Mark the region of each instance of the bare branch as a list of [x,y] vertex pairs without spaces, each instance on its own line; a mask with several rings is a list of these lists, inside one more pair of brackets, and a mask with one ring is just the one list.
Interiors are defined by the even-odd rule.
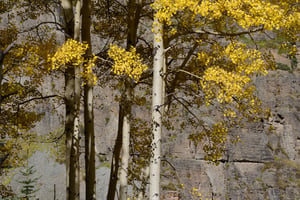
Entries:
[[166,156],[162,157],[161,161],[164,162],[168,163],[173,169],[174,170],[176,171],[176,169],[174,165],[169,161],[168,161],[166,157],[164,157]]
[[57,95],[48,95],[50,96],[46,96],[36,97],[32,98],[19,103],[18,105],[22,105],[35,100],[40,100],[56,97],[60,97]]
[[[176,71],[179,72],[179,70],[180,70],[184,69],[186,65],[192,56],[194,52],[197,48],[198,47],[198,43],[195,43],[193,47],[189,50],[188,54],[183,61],[179,68],[180,69]],[[180,73],[176,73],[175,77],[170,85],[171,88],[169,89],[168,93],[170,94],[174,93],[176,86],[177,88],[177,83],[179,80]],[[169,104],[171,103],[171,100],[172,96],[169,96],[167,100],[168,106],[169,108]]]
[[9,97],[18,93],[19,92],[16,91],[12,92],[8,94],[1,96],[1,100],[0,103],[5,99]]
[[201,80],[203,80],[203,78],[194,74],[184,70],[180,69],[178,70],[177,71],[185,73],[192,76]]
[[[203,125],[203,121],[198,118],[188,107],[189,106],[187,106],[181,101],[179,100],[181,99],[177,98],[174,94],[173,98],[178,102],[192,115],[199,123],[204,129],[205,127]],[[182,99],[184,100],[183,97]]]
[[[70,37],[70,35],[66,33],[65,29],[63,25],[55,21],[53,22],[49,22],[45,21],[47,22],[42,22],[34,26],[29,28],[30,29],[24,30],[19,32],[20,34],[32,31],[39,28],[40,26],[48,24],[52,24],[56,26],[56,30],[58,30],[62,32],[66,37]],[[58,28],[59,26],[60,28],[60,29]]]

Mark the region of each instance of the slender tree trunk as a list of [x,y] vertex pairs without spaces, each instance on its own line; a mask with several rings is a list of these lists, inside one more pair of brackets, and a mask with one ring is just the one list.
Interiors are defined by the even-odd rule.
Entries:
[[[93,100],[93,86],[90,81],[86,81],[84,88],[84,115],[85,137],[85,154],[86,184],[86,200],[96,200],[96,191],[95,168],[95,144],[94,123]],[[82,41],[88,43],[89,47],[86,54],[86,57],[92,57],[91,38],[90,30],[91,26],[91,0],[83,0],[82,15]]]
[[94,124],[93,102],[93,86],[89,85],[85,85],[84,90],[84,108],[85,136],[85,149],[86,177],[86,199],[89,200],[95,200],[96,198],[96,190],[95,169],[95,145]]
[[[66,66],[65,75],[65,123],[66,145],[66,183],[67,191],[66,200],[79,200],[79,164],[78,160],[79,156],[79,148],[78,133],[73,132],[79,127],[75,124],[77,112],[76,111],[77,107],[76,100],[78,93],[76,93],[75,85],[75,68],[71,65]],[[66,33],[70,38],[74,38],[74,32],[75,28],[74,21],[74,16],[72,2],[71,0],[61,0],[63,11]]]
[[[128,166],[130,155],[129,156],[130,134],[130,128],[131,104],[132,92],[133,88],[132,81],[128,78],[124,80],[124,94],[120,104],[122,104],[123,111],[124,115],[123,117],[122,136],[122,148],[121,157],[120,180],[120,200],[127,200],[128,176]],[[128,12],[127,17],[127,44],[126,49],[129,50],[131,46],[136,47],[137,34],[138,22],[140,16],[141,4],[134,0],[127,0],[127,8]]]
[[[132,89],[131,88],[131,83],[129,79],[124,79],[124,85],[122,90],[121,88],[121,101],[119,105],[119,113],[118,132],[114,148],[113,154],[113,158],[111,163],[111,167],[110,182],[109,189],[107,197],[108,200],[114,200],[116,191],[118,178],[119,168],[120,167],[120,195],[118,199],[127,199],[127,189],[128,181],[127,175],[128,169],[129,151],[130,129],[130,125],[131,105],[130,98]],[[120,154],[121,156],[121,167],[119,166],[120,160]]]
[[66,105],[65,112],[65,123],[66,145],[66,175],[67,181],[66,185],[67,189],[67,198],[65,199],[70,200],[75,199],[76,195],[76,189],[75,185],[76,179],[75,175],[74,154],[73,142],[72,138],[74,131],[75,110],[74,93],[75,82],[74,69],[72,66],[68,66],[65,71],[65,107]]
[[[131,99],[133,87],[132,82],[129,78],[124,78],[124,87],[121,92],[121,100],[119,108],[119,118],[118,133],[114,149],[111,170],[110,182],[108,196],[107,198],[110,200],[114,200],[116,189],[117,180],[119,168],[119,157],[121,153],[120,183],[120,200],[127,200],[128,174],[129,153],[130,135],[130,127],[131,105]],[[142,6],[142,0],[128,0],[127,3],[128,12],[127,17],[128,26],[127,39],[127,44],[126,49],[129,50],[131,46],[135,47],[137,39],[137,30],[141,12]]]
[[[79,153],[80,145],[80,135],[79,137],[80,131],[79,119],[80,111],[80,103],[81,89],[80,72],[80,68],[76,65],[74,70],[75,76],[75,85],[74,90],[75,90],[74,94],[75,108],[74,131],[73,137],[74,159],[73,164],[74,162],[75,178],[75,184],[76,198],[79,200],[80,196],[80,167],[79,163],[80,151]],[[74,30],[74,40],[79,41],[80,41],[80,33],[81,19],[80,21],[81,13],[81,0],[77,0],[76,3],[74,19],[75,19]]]
[[114,147],[112,160],[111,162],[111,166],[110,179],[107,197],[107,200],[114,200],[115,198],[116,188],[118,177],[118,173],[120,154],[122,146],[122,136],[123,118],[123,108],[120,106],[122,106],[120,103],[119,108],[119,112],[118,127],[118,131],[117,136]]
[[[129,115],[125,115],[123,120],[122,137],[122,148],[121,159],[120,178],[120,200],[127,200],[127,196],[128,176],[128,171],[129,153],[130,133],[130,115],[128,114]],[[131,107],[130,104],[129,107]]]
[[128,176],[128,166],[130,154],[129,155],[130,135],[130,128],[131,108],[132,84],[130,79],[125,79],[124,82],[125,82],[124,87],[124,92],[123,90],[124,95],[122,95],[122,100],[120,103],[122,108],[122,112],[120,112],[125,114],[121,117],[123,117],[122,132],[122,145],[121,158],[120,179],[120,200],[127,200],[127,196]]
[[[108,200],[114,200],[117,187],[119,168],[120,166],[120,195],[117,199],[127,199],[128,171],[129,154],[130,134],[130,123],[131,107],[131,103],[130,98],[132,94],[132,88],[131,80],[124,78],[124,85],[121,91],[121,101],[119,105],[119,113],[118,132],[114,148],[113,154],[113,158],[111,163],[111,167],[110,182],[109,189],[107,197]],[[120,154],[121,156],[121,167],[120,164]]]
[[61,3],[63,11],[63,16],[65,31],[69,38],[73,38],[74,36],[74,15],[73,11],[72,0],[61,0]]
[[163,34],[163,26],[156,18],[154,21],[155,24],[154,29],[154,50],[153,77],[153,81],[152,104],[152,138],[151,147],[150,168],[150,191],[149,196],[150,200],[160,200],[160,182],[161,148],[161,141],[162,123],[163,101],[163,78],[162,76],[164,64],[164,57]]

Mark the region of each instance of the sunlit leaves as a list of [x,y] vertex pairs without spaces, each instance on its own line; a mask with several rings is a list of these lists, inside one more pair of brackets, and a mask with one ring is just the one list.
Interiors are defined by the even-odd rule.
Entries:
[[[210,142],[204,143],[203,150],[208,154],[205,158],[212,161],[216,161],[221,157],[224,150],[227,137],[228,128],[231,128],[235,125],[240,123],[242,118],[256,120],[258,116],[262,116],[265,114],[261,107],[261,102],[255,95],[255,88],[251,80],[251,76],[259,74],[267,75],[267,70],[273,68],[274,61],[255,49],[249,49],[243,44],[232,41],[228,45],[223,46],[216,43],[209,49],[198,53],[197,59],[202,64],[205,69],[202,75],[200,82],[207,106],[216,103],[220,106],[219,112],[223,113],[223,121],[205,129],[200,133],[191,135],[190,139],[195,142],[199,142],[205,139]],[[237,138],[231,141],[239,141]]]
[[95,65],[97,58],[97,56],[93,55],[92,58],[90,58],[86,60],[85,61],[83,65],[83,71],[81,72],[81,76],[82,76],[84,80],[84,84],[88,83],[88,84],[92,85],[96,85],[97,83],[97,78],[95,74],[93,72],[93,68]]
[[[43,81],[44,75],[48,74],[48,67],[46,62],[49,49],[53,49],[55,46],[54,36],[49,36],[51,37],[46,38],[42,41],[37,41],[36,39],[28,37],[26,41],[19,44],[18,43],[13,46],[15,47],[11,49],[5,57],[3,64],[4,77],[8,82],[10,86],[10,90],[13,90],[14,87],[20,87],[25,85],[30,82],[31,88],[40,85]],[[24,88],[18,91],[25,92]],[[20,81],[22,83],[15,84]]]
[[85,79],[85,83],[89,83],[94,85],[97,83],[97,79],[95,75],[92,70],[95,65],[95,63],[97,58],[94,54],[91,58],[85,58],[86,50],[88,49],[88,45],[77,41],[72,39],[68,39],[61,47],[59,47],[53,55],[49,54],[48,58],[48,62],[51,64],[51,68],[52,70],[61,69],[69,65],[71,65],[75,67],[79,67],[82,69],[81,76]]
[[147,65],[143,64],[139,54],[135,52],[137,50],[133,47],[131,47],[129,51],[125,51],[127,50],[121,48],[116,45],[111,45],[109,50],[108,53],[109,57],[114,60],[114,64],[112,70],[115,74],[120,75],[122,75],[127,74],[128,76],[136,81],[138,81],[143,72],[147,69]]
[[[251,1],[233,0],[223,0],[217,1],[205,0],[201,1],[191,0],[157,0],[151,5],[156,12],[155,16],[160,22],[164,22],[167,31],[166,38],[172,40],[170,44],[175,44],[166,54],[168,60],[176,60],[179,56],[185,57],[187,51],[172,55],[172,50],[178,48],[182,42],[182,50],[187,46],[197,44],[196,48],[197,56],[191,56],[190,62],[178,67],[180,71],[193,77],[188,81],[180,83],[193,91],[184,91],[184,95],[191,94],[191,97],[184,97],[186,101],[193,104],[186,104],[189,106],[193,105],[198,108],[205,104],[217,113],[217,118],[212,124],[201,124],[202,116],[195,116],[191,117],[199,122],[199,126],[191,125],[200,129],[200,133],[192,135],[191,139],[195,142],[204,141],[204,149],[207,154],[207,159],[215,161],[221,157],[227,136],[228,129],[238,124],[242,125],[243,120],[255,121],[262,117],[267,116],[267,112],[262,109],[262,103],[257,97],[255,87],[252,81],[252,77],[258,75],[266,75],[269,69],[275,69],[274,57],[264,51],[259,51],[255,39],[259,33],[267,33],[283,35],[285,41],[281,42],[282,46],[290,56],[296,55],[295,41],[299,40],[300,20],[300,10],[298,1],[267,1],[255,0]],[[249,37],[257,49],[252,49],[247,45],[240,42],[239,37]],[[199,101],[187,99],[199,97]],[[234,139],[230,141],[239,141],[239,139]]]
[[48,60],[51,64],[51,68],[53,69],[57,69],[67,64],[71,64],[77,66],[83,64],[85,60],[84,59],[83,55],[84,55],[89,45],[81,43],[75,40],[69,39],[62,46],[58,48],[54,55],[49,55],[49,59]]
[[222,18],[230,18],[236,21],[237,24],[246,29],[253,27],[263,26],[267,30],[286,28],[299,28],[300,24],[300,16],[299,7],[291,7],[290,4],[284,1],[279,1],[275,3],[269,1],[253,0],[243,1],[245,0],[226,0],[216,1],[204,0],[200,2],[195,0],[157,0],[152,7],[158,11],[156,17],[161,20],[171,24],[171,19],[177,12],[185,10],[190,10],[195,16],[198,15],[205,17],[210,20],[218,20]]
[[204,63],[207,67],[204,73],[201,83],[203,90],[206,94],[207,100],[215,97],[221,102],[231,103],[234,97],[240,98],[239,97],[244,94],[246,86],[250,83],[250,76],[254,74],[267,74],[267,69],[270,68],[263,58],[261,53],[259,51],[251,49],[247,49],[245,45],[238,43],[234,42],[224,47],[219,46],[214,48],[215,51],[219,51],[217,52],[218,57],[210,57],[208,53],[202,52],[198,53],[198,59]]

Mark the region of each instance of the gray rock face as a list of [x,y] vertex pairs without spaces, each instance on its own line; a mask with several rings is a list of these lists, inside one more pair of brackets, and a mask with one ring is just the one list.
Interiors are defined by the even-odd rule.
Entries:
[[[39,178],[35,187],[40,189],[34,194],[41,200],[53,200],[55,196],[57,199],[65,199],[66,194],[64,190],[66,181],[65,170],[65,166],[61,164],[56,163],[53,159],[49,158],[47,153],[41,152],[36,152],[28,161],[28,166],[33,166],[36,171],[30,178],[40,177]],[[22,186],[18,181],[25,179],[19,172],[20,168],[16,168],[18,169],[14,170],[15,175],[11,183],[13,191],[17,194],[19,194]]]
[[[263,121],[252,124],[248,124],[242,128],[236,128],[232,130],[232,134],[240,136],[242,143],[228,144],[226,155],[219,165],[215,166],[204,161],[204,155],[200,147],[195,149],[188,139],[189,132],[179,133],[176,139],[170,141],[164,138],[164,154],[171,154],[174,158],[169,160],[173,167],[173,173],[163,175],[162,184],[162,194],[165,199],[192,199],[194,187],[194,198],[200,193],[203,199],[225,200],[229,199],[236,200],[254,199],[259,200],[267,199],[272,200],[282,199],[287,200],[300,199],[300,88],[300,74],[298,70],[293,73],[282,71],[275,71],[264,77],[258,77],[255,81],[258,94],[264,104],[272,110],[272,117],[267,121]],[[98,95],[96,105],[101,105],[95,108],[97,153],[99,154],[97,174],[97,200],[106,199],[109,179],[109,167],[103,167],[104,163],[109,164],[116,135],[118,118],[118,105],[112,101],[113,97],[111,90],[96,90]],[[64,165],[57,164],[43,153],[37,153],[29,160],[37,169],[41,177],[42,187],[37,194],[40,199],[47,200],[52,200],[54,195],[54,183],[56,187],[56,200],[65,200],[65,169]],[[52,115],[45,106],[42,111],[46,111],[45,117],[35,130],[43,135],[46,130],[56,130],[60,123],[61,119]],[[82,181],[81,199],[84,199],[84,181]],[[14,180],[13,185],[16,192],[20,189],[18,185]],[[269,128],[271,124],[275,128],[274,133],[270,133]],[[15,179],[19,179],[16,174]]]
[[[264,77],[259,77],[255,81],[260,99],[263,101],[264,105],[270,108],[272,112],[272,117],[267,121],[259,122],[252,124],[248,124],[242,128],[236,128],[232,130],[232,135],[240,135],[242,142],[235,144],[228,144],[226,154],[223,161],[217,166],[210,164],[203,160],[203,152],[199,149],[192,149],[190,143],[183,134],[174,144],[170,144],[171,148],[168,148],[168,152],[177,157],[173,163],[179,176],[180,182],[186,186],[182,192],[185,196],[181,199],[192,199],[192,195],[190,191],[194,188],[198,190],[203,199],[225,200],[229,199],[236,200],[252,199],[261,200],[268,199],[272,200],[287,199],[300,199],[300,153],[299,149],[300,139],[300,119],[299,115],[300,99],[300,75],[299,71],[292,73],[284,71],[275,71]],[[271,124],[275,130],[272,134],[269,130]]]

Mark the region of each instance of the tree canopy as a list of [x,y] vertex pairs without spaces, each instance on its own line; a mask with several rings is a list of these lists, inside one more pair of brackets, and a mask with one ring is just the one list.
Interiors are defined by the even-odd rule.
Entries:
[[[202,144],[206,160],[217,163],[222,157],[228,143],[241,141],[239,136],[230,136],[230,129],[263,118],[268,119],[271,111],[263,106],[257,95],[253,77],[261,75],[267,75],[269,70],[276,70],[276,62],[270,50],[257,43],[264,41],[273,41],[275,48],[280,49],[292,59],[296,55],[300,29],[300,6],[298,0],[175,0],[79,1],[63,0],[27,1],[4,1],[0,2],[0,21],[4,22],[0,29],[0,146],[1,152],[0,167],[5,166],[19,166],[27,156],[22,155],[19,151],[34,148],[27,141],[41,142],[44,138],[32,132],[33,127],[43,117],[43,113],[37,111],[39,103],[54,97],[60,99],[53,103],[64,100],[65,109],[63,126],[65,136],[55,136],[56,140],[66,139],[66,156],[67,190],[71,191],[68,199],[79,198],[79,172],[80,140],[82,135],[85,139],[86,170],[93,180],[87,182],[87,188],[94,188],[95,170],[94,99],[97,95],[93,89],[108,86],[113,89],[119,108],[118,132],[112,158],[112,172],[108,198],[114,199],[119,176],[121,199],[127,199],[127,185],[131,183],[137,191],[136,195],[141,199],[145,197],[148,180],[150,180],[150,199],[159,199],[161,163],[161,145],[164,137],[163,126],[167,131],[180,130],[193,130],[185,135],[196,145]],[[65,79],[64,85],[54,91],[58,94],[46,94],[41,91],[48,76],[54,80]],[[205,119],[203,108],[214,111],[214,118],[209,124]],[[143,117],[133,115],[134,109],[149,113]],[[96,194],[92,189],[87,197],[94,199]],[[83,123],[80,116],[81,104],[84,108]],[[28,21],[35,23],[45,18],[47,19],[33,26]],[[178,114],[180,109],[185,111],[183,115]],[[141,187],[134,185],[137,179]]]

